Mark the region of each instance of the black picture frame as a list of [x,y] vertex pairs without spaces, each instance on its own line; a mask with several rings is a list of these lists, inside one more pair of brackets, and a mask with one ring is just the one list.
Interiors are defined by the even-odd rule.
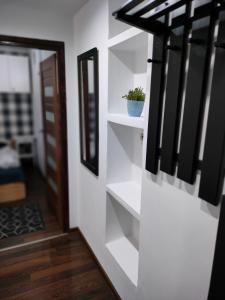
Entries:
[[[80,155],[81,163],[97,176],[99,175],[99,82],[98,59],[98,48],[93,48],[77,57],[78,67],[78,77],[79,99],[79,110],[80,132]],[[93,81],[91,85],[92,93],[89,91],[90,87],[90,76],[93,76]],[[90,73],[91,68],[93,68],[93,73]],[[93,62],[93,66],[90,65],[90,62]]]

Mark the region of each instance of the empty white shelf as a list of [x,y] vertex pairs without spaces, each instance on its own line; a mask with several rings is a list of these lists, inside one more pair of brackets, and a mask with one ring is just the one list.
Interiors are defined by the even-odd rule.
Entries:
[[122,238],[113,241],[106,244],[107,249],[109,250],[111,254],[128,277],[135,286],[137,286],[138,280],[138,272],[139,254],[137,250],[126,237],[120,237]]
[[144,118],[142,117],[132,117],[128,115],[122,114],[117,114],[111,113],[109,114],[108,115],[108,121],[114,123],[131,127],[137,128],[144,129]]
[[108,47],[110,48],[122,43],[133,38],[142,33],[143,33],[143,31],[139,29],[133,27],[133,28],[128,29],[125,31],[108,40]]
[[110,184],[107,185],[107,192],[112,196],[138,220],[140,219],[141,198],[141,185],[134,181],[129,181],[127,182],[122,182]]

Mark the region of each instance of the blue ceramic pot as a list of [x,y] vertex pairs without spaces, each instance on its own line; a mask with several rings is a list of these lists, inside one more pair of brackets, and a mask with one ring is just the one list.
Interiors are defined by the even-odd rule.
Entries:
[[142,113],[144,105],[144,101],[128,100],[127,99],[127,104],[128,114],[131,116],[136,117],[140,117]]

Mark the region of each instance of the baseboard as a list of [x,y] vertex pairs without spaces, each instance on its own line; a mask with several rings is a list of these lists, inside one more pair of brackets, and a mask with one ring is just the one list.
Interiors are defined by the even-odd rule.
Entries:
[[69,233],[78,232],[80,235],[80,231],[78,227],[73,227],[75,228],[70,228],[65,232]]
[[79,228],[75,228],[70,232],[76,231],[78,232],[81,238],[84,242],[89,250],[91,255],[97,264],[99,268],[105,279],[109,285],[113,292],[113,293],[118,300],[122,300],[115,288],[107,274],[94,253],[91,247],[87,241],[83,234]]
[[43,238],[36,240],[28,242],[25,242],[21,244],[19,244],[12,246],[7,247],[0,249],[0,253],[3,252],[16,249],[22,248],[27,246],[31,246],[36,244],[41,243],[48,241],[49,241],[60,238],[67,236],[68,236],[68,233],[62,233],[55,235],[44,238]]

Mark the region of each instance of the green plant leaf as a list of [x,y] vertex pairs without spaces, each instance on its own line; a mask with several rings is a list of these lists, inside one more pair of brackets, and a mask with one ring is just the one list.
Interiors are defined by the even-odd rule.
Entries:
[[128,94],[123,96],[122,98],[124,98],[130,101],[145,101],[145,93],[143,92],[143,88],[139,87],[136,88],[132,90],[129,90]]

